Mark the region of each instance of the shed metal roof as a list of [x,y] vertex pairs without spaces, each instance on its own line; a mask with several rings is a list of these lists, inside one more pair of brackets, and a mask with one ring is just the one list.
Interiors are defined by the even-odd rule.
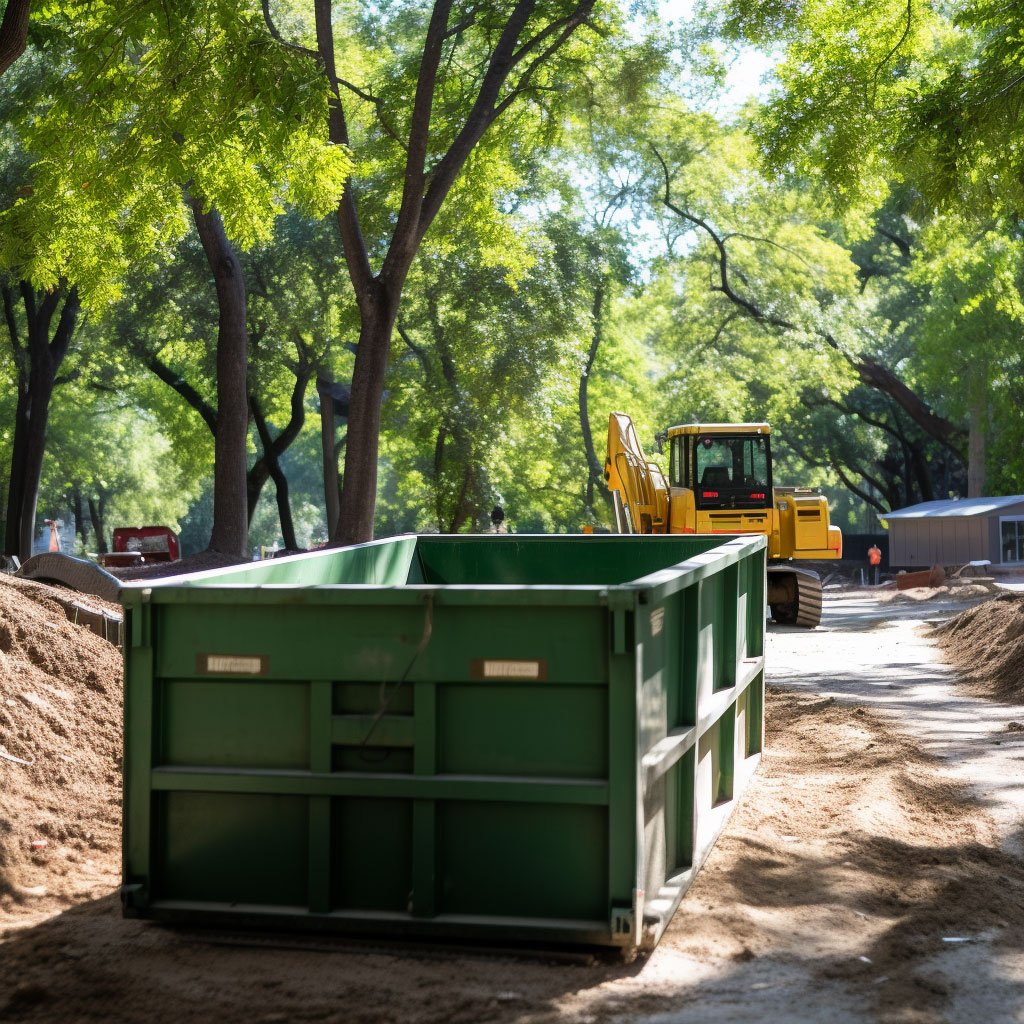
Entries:
[[999,511],[1009,506],[1024,504],[1024,495],[929,501],[885,513],[877,513],[878,518],[882,520],[924,518],[943,518],[977,516]]

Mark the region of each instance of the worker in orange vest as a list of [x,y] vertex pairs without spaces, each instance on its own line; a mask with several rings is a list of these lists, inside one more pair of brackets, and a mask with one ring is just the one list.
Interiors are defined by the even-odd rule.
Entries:
[[867,551],[869,564],[874,570],[874,585],[878,586],[879,580],[879,571],[882,555],[880,548],[875,543]]

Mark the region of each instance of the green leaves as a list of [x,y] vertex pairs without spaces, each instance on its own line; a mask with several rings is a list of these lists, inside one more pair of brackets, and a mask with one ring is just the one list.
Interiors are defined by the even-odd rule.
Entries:
[[759,45],[783,42],[786,56],[776,70],[781,86],[758,120],[756,131],[775,172],[797,171],[824,175],[839,206],[866,216],[884,200],[892,183],[909,182],[922,194],[929,205],[998,213],[1019,206],[1024,162],[1022,111],[1024,84],[1019,72],[1024,56],[1024,9],[998,0],[977,0],[953,7],[937,1],[907,4],[906,0],[860,0],[842,4],[813,0],[796,5],[734,0],[724,5],[728,30]]
[[0,266],[14,268],[42,288],[64,279],[77,282],[86,300],[98,305],[117,297],[124,274],[152,256],[165,256],[188,229],[182,194],[187,191],[219,210],[231,239],[243,249],[270,238],[275,218],[290,204],[321,217],[336,204],[352,166],[350,154],[326,141],[327,86],[316,63],[271,39],[256,3],[201,0],[177,5],[141,0],[128,6],[78,2],[49,5],[43,24],[50,38],[49,53],[66,68],[59,83],[37,94],[21,134],[33,161],[29,178],[30,190],[0,215]]

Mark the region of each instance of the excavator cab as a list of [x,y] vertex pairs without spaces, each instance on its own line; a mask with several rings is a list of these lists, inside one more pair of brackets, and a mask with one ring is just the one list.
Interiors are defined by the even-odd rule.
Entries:
[[772,467],[768,425],[756,424],[724,425],[733,432],[722,432],[722,428],[697,425],[685,428],[673,428],[670,453],[670,481],[673,486],[691,489],[696,509],[766,509],[772,506]]

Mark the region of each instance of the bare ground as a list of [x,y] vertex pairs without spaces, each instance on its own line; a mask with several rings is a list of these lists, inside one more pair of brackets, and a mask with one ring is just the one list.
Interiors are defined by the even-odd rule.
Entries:
[[[726,1022],[754,1016],[765,1021],[1024,1021],[1024,866],[1019,858],[1022,735],[1006,728],[1023,710],[964,695],[920,626],[923,617],[945,618],[959,609],[953,598],[889,606],[867,592],[828,600],[825,629],[812,634],[773,631],[766,650],[773,681],[768,700],[768,741],[761,769],[654,955],[634,964],[524,960],[497,954],[339,948],[320,941],[305,949],[275,939],[265,947],[231,945],[231,936],[183,931],[121,919],[115,894],[119,866],[116,850],[99,848],[60,875],[63,887],[39,896],[23,893],[0,909],[0,1019],[15,1021],[342,1021],[358,1024],[402,1022]],[[64,847],[59,840],[31,854],[37,885]],[[17,764],[0,760],[0,818],[4,812]],[[15,845],[35,835],[7,814]]]

